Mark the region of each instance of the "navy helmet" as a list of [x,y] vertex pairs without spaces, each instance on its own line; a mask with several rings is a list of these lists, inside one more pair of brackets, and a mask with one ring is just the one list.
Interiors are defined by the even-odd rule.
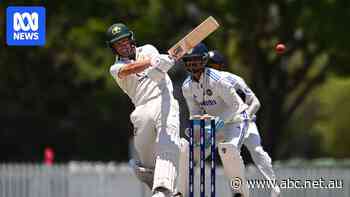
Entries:
[[213,68],[217,69],[221,69],[227,67],[227,61],[225,57],[217,50],[213,50],[215,51],[209,51],[209,58],[208,65]]
[[182,59],[184,62],[194,60],[202,60],[205,65],[209,59],[209,55],[208,53],[209,51],[205,44],[201,43],[200,43],[197,45],[186,54],[182,57]]
[[188,55],[202,55],[209,52],[209,51],[205,44],[201,43],[200,43],[193,48],[193,49],[188,52]]
[[185,69],[193,75],[195,73],[200,73],[204,71],[204,69],[207,65],[209,58],[209,53],[208,55],[209,50],[208,49],[203,43],[199,43],[199,44],[195,46],[195,47],[182,57],[182,61],[184,64]]

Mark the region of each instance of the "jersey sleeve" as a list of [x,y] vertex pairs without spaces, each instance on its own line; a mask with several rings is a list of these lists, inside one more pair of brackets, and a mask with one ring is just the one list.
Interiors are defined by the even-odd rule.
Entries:
[[158,63],[159,63],[158,58],[160,55],[158,51],[153,45],[147,44],[142,47],[142,51],[140,51],[141,57],[140,55],[139,59],[146,59],[146,58],[151,60],[151,67],[150,67],[146,69],[145,70],[146,75],[153,81],[157,83],[161,81],[161,80],[165,78],[165,73],[157,67],[155,66],[157,62]]
[[116,63],[110,67],[110,73],[115,80],[121,80],[121,78],[119,76],[119,72],[121,69],[121,68],[126,64],[120,61],[116,61]]
[[130,75],[122,77],[119,76],[119,73],[122,68],[128,63],[126,62],[121,60],[117,60],[110,68],[110,73],[115,81],[119,84],[123,82],[124,84],[127,81],[133,81],[135,79],[136,75]]
[[166,73],[175,63],[175,60],[174,60],[167,55],[165,54],[159,54],[158,50],[152,45],[149,44],[144,46],[145,53],[148,58],[150,58],[152,67],[154,67]]
[[241,97],[244,102],[248,105],[247,114],[251,117],[259,110],[260,106],[260,102],[253,92],[248,86],[242,78],[238,78],[236,82],[234,88],[235,86],[236,91]]
[[146,58],[149,58],[150,59],[155,56],[158,56],[159,54],[158,50],[153,45],[147,44],[148,45],[144,45],[142,48],[142,54],[145,56],[140,59]]
[[188,80],[185,80],[185,81],[182,87],[182,92],[187,104],[190,115],[191,116],[196,115],[200,115],[201,113],[201,109],[198,102],[193,98],[193,93],[191,91]]
[[147,68],[145,72],[149,76],[152,81],[158,82],[165,78],[167,72],[175,63],[176,62],[167,55],[163,54],[159,54],[158,50],[153,46],[151,45],[145,45],[142,50],[144,50],[143,52],[145,56],[146,56],[151,59],[150,60],[151,67]]
[[223,79],[218,81],[217,89],[221,97],[228,106],[230,106],[230,109],[232,110],[226,110],[227,114],[225,114],[224,113],[223,118],[225,122],[229,122],[233,120],[236,117],[237,113],[243,111],[241,108],[245,105],[242,100],[237,93],[235,88],[234,85]]
[[151,60],[151,64],[152,66],[157,68],[161,70],[161,71],[166,73],[175,63],[175,60],[173,59],[169,56],[164,54],[159,54],[161,55],[153,56]]

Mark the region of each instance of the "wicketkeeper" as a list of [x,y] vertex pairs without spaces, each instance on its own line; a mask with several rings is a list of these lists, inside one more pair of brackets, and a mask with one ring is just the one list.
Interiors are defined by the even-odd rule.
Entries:
[[[240,150],[243,144],[248,148],[257,167],[268,180],[274,180],[275,176],[272,168],[270,156],[263,150],[261,143],[261,139],[254,120],[255,114],[258,110],[260,106],[260,102],[255,95],[246,84],[243,79],[231,73],[221,71],[207,67],[209,59],[213,63],[220,61],[222,56],[209,51],[204,44],[200,44],[195,47],[191,53],[183,57],[185,67],[189,74],[188,78],[183,83],[182,91],[187,103],[189,110],[191,116],[195,115],[208,114],[216,117],[217,141],[219,154],[222,160],[225,174],[230,180],[234,180],[238,178],[243,182],[241,188],[233,188],[233,192],[240,196],[249,197],[249,191],[245,181],[244,166],[240,153]],[[180,174],[182,182],[187,181],[188,177],[185,177],[183,171],[189,171],[185,160],[188,149],[188,142],[182,139],[182,153],[180,159]],[[272,190],[271,196],[278,196],[279,192],[279,188],[277,187]],[[187,183],[180,185],[181,190],[187,194]],[[200,132],[195,130],[194,132]]]

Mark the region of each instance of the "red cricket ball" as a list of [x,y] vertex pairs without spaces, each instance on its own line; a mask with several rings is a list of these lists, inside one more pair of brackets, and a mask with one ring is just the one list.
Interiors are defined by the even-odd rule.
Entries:
[[280,43],[276,45],[275,50],[277,54],[283,54],[285,52],[286,48],[286,46],[284,44]]

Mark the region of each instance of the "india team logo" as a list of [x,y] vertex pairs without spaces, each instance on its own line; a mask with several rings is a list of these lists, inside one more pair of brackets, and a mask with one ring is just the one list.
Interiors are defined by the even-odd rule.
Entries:
[[18,46],[32,46],[39,45],[41,46],[45,44],[45,19],[46,15],[44,7],[28,6],[29,7],[15,6],[11,6],[6,9],[7,24],[6,29],[7,27],[7,44],[13,46],[17,45]]
[[212,90],[208,89],[207,88],[206,92],[208,96],[212,96],[213,94]]

